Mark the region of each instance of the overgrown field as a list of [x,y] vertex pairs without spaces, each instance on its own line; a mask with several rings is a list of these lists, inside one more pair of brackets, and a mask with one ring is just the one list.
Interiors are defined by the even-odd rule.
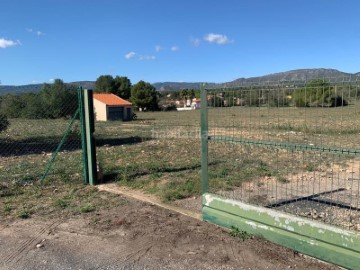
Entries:
[[[279,201],[344,187],[351,190],[351,200],[345,202],[354,208],[359,207],[359,191],[358,183],[347,179],[359,179],[358,156],[339,152],[300,150],[291,148],[293,144],[310,147],[317,146],[338,149],[360,149],[360,108],[356,103],[349,106],[336,108],[250,107],[209,108],[209,136],[217,137],[218,141],[209,141],[209,187],[211,191],[229,197],[239,199],[262,205],[268,205]],[[200,111],[183,111],[179,112],[138,112],[138,120],[130,122],[96,122],[97,158],[102,169],[103,181],[114,181],[120,184],[150,192],[168,201],[196,196],[200,194],[201,161],[200,156]],[[70,131],[70,137],[60,151],[48,177],[43,183],[39,182],[54,151],[70,120],[18,120],[11,120],[11,127],[0,135],[0,214],[9,217],[23,217],[27,214],[45,212],[51,209],[73,209],[73,213],[80,213],[97,207],[97,197],[101,202],[101,196],[92,194],[92,188],[82,186],[81,156],[78,124]],[[284,143],[285,147],[257,144],[258,141]],[[335,192],[331,200],[342,201],[340,195]],[[245,139],[247,143],[236,143]]]

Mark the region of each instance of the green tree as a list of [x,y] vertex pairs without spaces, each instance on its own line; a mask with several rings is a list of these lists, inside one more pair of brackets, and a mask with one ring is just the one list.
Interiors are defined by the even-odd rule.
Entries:
[[284,91],[277,90],[275,91],[268,91],[264,93],[265,98],[265,102],[266,100],[268,105],[270,107],[286,107],[290,105],[290,100],[286,94],[286,92]]
[[8,127],[10,124],[10,123],[7,118],[6,115],[0,113],[0,132],[5,131]]
[[112,93],[119,96],[124,99],[129,99],[131,95],[131,81],[126,77],[124,77],[116,76],[114,80],[114,86],[113,91],[110,92]]
[[135,105],[138,108],[142,110],[155,111],[159,109],[158,106],[158,96],[155,87],[148,83],[141,80],[136,84],[132,86],[131,91],[131,100]]
[[180,91],[175,91],[170,93],[171,97],[171,98],[176,99],[177,99],[181,98]]
[[186,101],[188,98],[189,94],[189,90],[187,89],[183,89],[180,91],[180,95],[183,100],[184,100],[184,101],[186,105]]
[[1,108],[0,112],[8,118],[17,118],[21,117],[23,109],[25,108],[26,104],[22,98],[21,95],[16,95],[8,94],[2,98],[1,107]]
[[114,78],[110,75],[102,75],[98,77],[95,83],[95,87],[94,91],[98,93],[113,93],[115,90],[115,83]]
[[250,106],[260,106],[261,102],[261,95],[259,91],[255,89],[250,89],[252,90],[246,91],[248,92],[244,94],[244,99],[245,105]]
[[44,105],[44,101],[42,99],[40,94],[29,93],[27,94],[21,95],[21,98],[26,105],[22,110],[21,113],[21,117],[25,118],[36,119],[40,119],[45,117],[47,109]]
[[74,114],[77,108],[77,96],[76,87],[72,85],[66,84],[60,79],[55,79],[54,84],[44,84],[42,91],[39,93],[39,97],[42,102],[42,105],[44,109],[44,113],[43,118],[58,118],[70,116]]
[[195,90],[193,89],[189,89],[188,92],[188,97],[191,101],[195,96]]
[[292,98],[294,105],[298,107],[330,107],[345,106],[349,104],[338,92],[336,87],[331,86],[326,80],[319,79],[309,82],[304,88],[294,91]]

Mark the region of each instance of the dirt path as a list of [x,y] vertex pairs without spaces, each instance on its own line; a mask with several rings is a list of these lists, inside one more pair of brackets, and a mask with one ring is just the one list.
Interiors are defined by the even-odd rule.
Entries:
[[51,219],[35,216],[26,220],[19,220],[9,223],[0,222],[0,269],[141,269],[337,269],[339,268],[296,254],[292,251],[257,238],[242,240],[231,236],[225,231],[215,226],[152,204],[126,198],[125,203],[106,211],[98,211],[74,216],[68,219],[55,218]]

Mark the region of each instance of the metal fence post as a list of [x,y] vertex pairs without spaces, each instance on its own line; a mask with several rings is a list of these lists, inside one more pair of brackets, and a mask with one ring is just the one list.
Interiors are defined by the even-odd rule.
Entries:
[[88,176],[88,180],[89,184],[94,185],[96,184],[97,178],[96,159],[96,155],[95,140],[93,134],[95,130],[94,124],[94,120],[93,97],[93,90],[84,89],[83,96],[84,94],[84,106],[85,132],[86,142],[87,160]]
[[200,88],[201,94],[201,149],[201,178],[202,194],[206,193],[208,190],[208,117],[207,106],[208,108],[207,99],[207,91],[204,87],[204,84],[201,84]]
[[84,102],[84,98],[83,91],[82,87],[78,87],[78,105],[79,111],[80,129],[81,135],[82,155],[83,175],[83,183],[88,185],[89,181],[88,174],[87,153],[86,141],[85,128],[85,123]]

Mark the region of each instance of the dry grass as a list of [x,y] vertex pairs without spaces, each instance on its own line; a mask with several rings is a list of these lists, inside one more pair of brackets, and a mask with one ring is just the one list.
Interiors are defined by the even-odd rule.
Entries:
[[[104,179],[156,194],[165,200],[175,200],[200,194],[200,139],[199,135],[200,111],[184,111],[180,112],[168,112],[138,113],[138,120],[131,122],[96,122],[97,157],[104,171]],[[284,199],[322,190],[314,187],[321,186],[332,188],[343,185],[350,186],[352,182],[344,181],[345,175],[341,176],[341,170],[347,170],[349,164],[355,164],[354,156],[310,151],[296,151],[280,148],[209,141],[209,168],[210,190],[228,196],[241,190],[239,197],[253,203],[265,205],[279,198]],[[355,104],[341,108],[247,107],[209,108],[209,135],[265,141],[283,142],[291,144],[316,145],[352,149],[359,149],[360,141],[360,107]],[[86,192],[80,192],[73,198],[71,190],[88,190],[81,183],[81,156],[78,143],[74,148],[62,149],[45,185],[35,182],[40,179],[51,156],[52,151],[42,151],[29,154],[25,153],[13,156],[7,155],[0,157],[1,181],[0,196],[2,214],[8,216],[25,216],[35,213],[47,213],[44,209],[51,205],[49,209],[81,213],[92,211],[98,202]],[[58,142],[69,120],[11,120],[11,129],[0,134],[0,141],[9,147],[21,143],[28,147],[30,142]],[[72,130],[72,138],[78,138],[78,127]],[[352,176],[353,180],[359,178],[359,172],[355,171]],[[359,193],[353,184],[352,189],[356,197]],[[52,192],[60,186],[61,192]],[[359,200],[352,204],[359,206]],[[39,204],[45,205],[40,211]],[[289,192],[296,189],[298,193]]]

